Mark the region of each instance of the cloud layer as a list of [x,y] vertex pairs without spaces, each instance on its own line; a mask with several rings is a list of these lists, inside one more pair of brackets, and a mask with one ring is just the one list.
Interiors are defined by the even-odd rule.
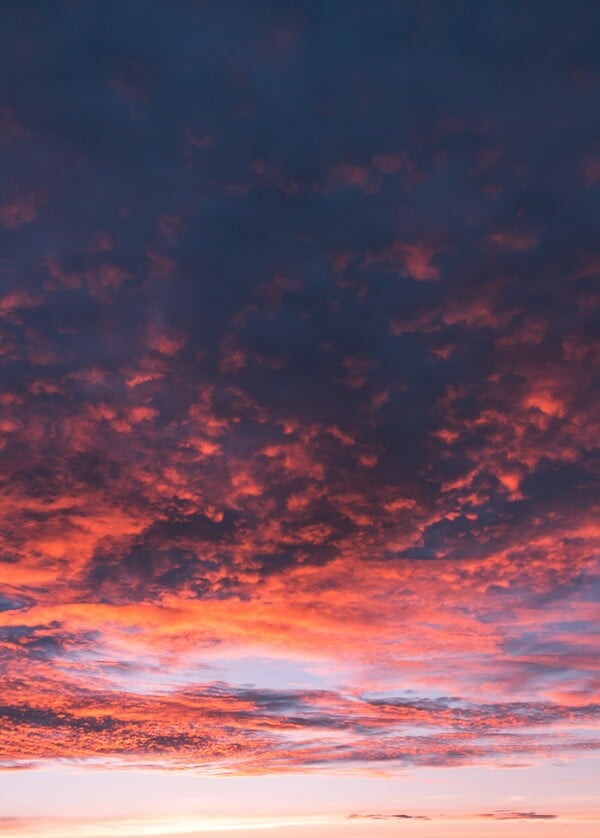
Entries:
[[[511,765],[597,751],[600,708],[599,646],[598,367],[597,149],[594,145],[593,8],[583,3],[493,9],[484,4],[244,3],[181,3],[7,4],[0,56],[3,77],[16,79],[0,95],[0,137],[6,186],[0,196],[0,457],[0,663],[2,674],[0,759],[6,768],[59,759],[247,773],[478,764]],[[551,818],[508,809],[485,818]]]

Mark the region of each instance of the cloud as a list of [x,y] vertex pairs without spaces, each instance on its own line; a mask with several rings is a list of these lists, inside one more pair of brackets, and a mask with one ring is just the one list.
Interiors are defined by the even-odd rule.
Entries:
[[498,810],[494,812],[484,814],[479,817],[481,817],[496,820],[548,820],[556,818],[557,816],[553,814],[541,814],[533,811],[525,812],[502,810]]
[[34,221],[38,214],[38,207],[42,197],[34,190],[26,189],[14,193],[8,202],[0,205],[0,224],[9,229],[14,230],[19,228]]
[[430,818],[425,816],[417,816],[413,815],[392,813],[393,814],[385,813],[369,813],[365,814],[361,813],[353,813],[347,816],[349,819],[382,820],[392,820],[396,819],[403,820],[430,820]]
[[15,80],[0,101],[0,135],[8,183],[0,198],[0,374],[0,657],[3,672],[1,758],[8,766],[62,759],[247,773],[467,765],[505,766],[596,751],[600,686],[597,669],[598,599],[597,408],[592,397],[600,359],[593,162],[592,35],[587,5],[551,3],[543,16],[452,4],[453,8],[334,2],[293,11],[273,2],[220,4],[128,4],[124,11],[108,1],[107,21],[100,34],[84,4],[34,4],[38,39],[21,4],[8,4],[0,40],[4,76]]
[[405,242],[396,240],[379,255],[372,254],[368,255],[364,264],[368,267],[373,264],[383,263],[397,270],[403,275],[407,275],[418,281],[435,280],[440,278],[440,270],[431,262],[437,251],[431,246],[423,242]]

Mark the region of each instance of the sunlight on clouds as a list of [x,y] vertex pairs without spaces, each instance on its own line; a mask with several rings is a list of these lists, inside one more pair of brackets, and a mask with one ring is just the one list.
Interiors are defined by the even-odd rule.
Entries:
[[600,534],[597,477],[600,413],[594,397],[600,364],[598,272],[596,104],[598,5],[581,0],[505,4],[454,2],[103,0],[97,3],[2,0],[0,35],[0,151],[0,836],[56,838],[246,834],[348,836],[554,836],[597,808],[600,707]]

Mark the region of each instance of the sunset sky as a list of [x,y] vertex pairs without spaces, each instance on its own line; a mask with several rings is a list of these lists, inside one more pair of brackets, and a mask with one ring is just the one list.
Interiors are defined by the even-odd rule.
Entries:
[[599,366],[600,4],[593,2],[335,0],[3,0],[0,17],[0,838],[307,838],[589,838],[600,833],[600,617]]

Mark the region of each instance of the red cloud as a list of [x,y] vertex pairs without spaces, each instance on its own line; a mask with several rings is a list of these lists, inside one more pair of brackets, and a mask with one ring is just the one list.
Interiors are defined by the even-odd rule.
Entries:
[[367,266],[378,263],[383,263],[397,270],[403,275],[407,275],[419,281],[429,281],[439,279],[440,275],[439,269],[431,263],[436,254],[436,250],[430,245],[424,242],[409,243],[397,240],[379,254],[369,254],[363,263]]
[[0,207],[0,223],[9,229],[17,229],[34,221],[37,217],[40,205],[43,201],[43,196],[37,191],[30,189],[26,189],[19,192],[15,191],[11,200]]

